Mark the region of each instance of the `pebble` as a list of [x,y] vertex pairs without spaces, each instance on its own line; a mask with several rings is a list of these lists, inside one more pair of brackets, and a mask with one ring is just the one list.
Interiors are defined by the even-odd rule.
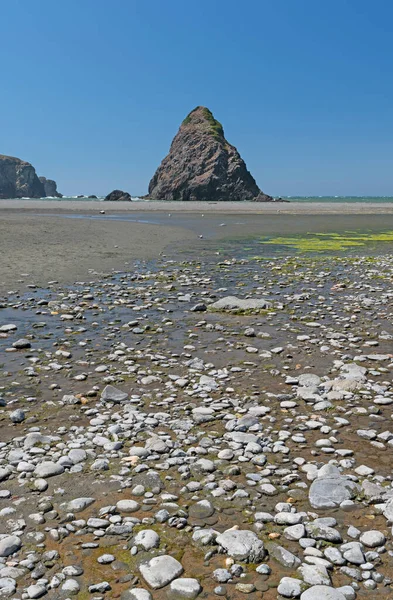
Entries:
[[75,597],[88,592],[92,598],[119,597],[123,600],[151,600],[156,593],[175,599],[271,593],[304,600],[352,600],[363,593],[376,595],[388,589],[392,558],[390,525],[393,521],[393,488],[388,458],[393,441],[391,422],[393,355],[391,321],[393,297],[390,287],[393,264],[391,256],[338,258],[284,256],[263,259],[263,265],[254,259],[242,258],[228,257],[174,261],[159,258],[160,272],[152,265],[90,278],[70,288],[56,285],[34,297],[10,294],[1,301],[5,324],[14,319],[25,338],[16,341],[15,326],[0,326],[0,347],[3,378],[0,401],[3,432],[0,443],[0,522],[0,595],[24,599],[45,596]]

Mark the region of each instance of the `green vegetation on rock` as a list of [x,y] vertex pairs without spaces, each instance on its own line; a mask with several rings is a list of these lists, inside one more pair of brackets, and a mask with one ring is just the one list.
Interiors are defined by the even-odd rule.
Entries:
[[224,136],[224,132],[222,124],[216,120],[211,112],[208,108],[204,108],[203,111],[205,117],[209,123],[210,124],[210,128],[213,134],[217,137],[221,136],[223,137]]
[[[221,123],[215,119],[211,111],[208,108],[204,107],[202,109],[203,115],[209,124],[209,129],[212,134],[216,137],[224,137],[224,132],[223,127]],[[192,114],[201,107],[197,107],[191,111],[183,121],[181,125],[186,125],[190,123]]]

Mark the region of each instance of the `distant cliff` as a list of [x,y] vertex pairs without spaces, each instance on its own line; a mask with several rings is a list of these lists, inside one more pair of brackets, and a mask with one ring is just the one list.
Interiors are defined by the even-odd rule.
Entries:
[[44,185],[45,196],[48,197],[55,197],[62,198],[63,196],[62,194],[57,191],[57,185],[56,181],[40,176],[42,177],[39,177],[40,182]]
[[157,200],[177,200],[190,201],[197,200],[220,201],[273,201],[272,197],[263,193],[258,186],[236,148],[227,142],[222,126],[214,117],[210,110],[206,107],[198,106],[184,120],[177,134],[172,142],[169,153],[164,159],[150,182],[148,197]]
[[38,198],[45,196],[45,189],[43,184],[38,178],[34,168],[30,163],[14,157],[0,155],[0,198],[19,198],[23,197]]

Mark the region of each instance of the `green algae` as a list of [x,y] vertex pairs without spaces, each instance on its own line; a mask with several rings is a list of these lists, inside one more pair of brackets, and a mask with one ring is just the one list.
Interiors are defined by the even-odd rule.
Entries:
[[351,248],[363,246],[381,242],[389,242],[393,243],[393,231],[377,232],[379,233],[347,231],[343,233],[308,233],[304,235],[294,236],[283,236],[263,239],[260,243],[264,244],[286,246],[290,247],[301,252],[327,252],[344,251]]

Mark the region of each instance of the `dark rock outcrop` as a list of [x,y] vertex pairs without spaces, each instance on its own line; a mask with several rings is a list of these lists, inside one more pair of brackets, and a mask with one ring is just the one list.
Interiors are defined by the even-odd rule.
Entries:
[[39,181],[40,180],[44,187],[45,194],[43,194],[47,197],[56,197],[61,198],[64,196],[58,192],[57,189],[57,185],[55,181],[50,179],[48,179],[45,177],[39,177]]
[[46,196],[44,185],[39,179],[33,166],[29,163],[18,158],[2,155],[0,155],[0,198],[4,199],[11,198],[23,198],[21,197],[38,198]]
[[192,111],[183,122],[171,145],[169,153],[164,159],[150,182],[148,198],[156,200],[211,201],[273,201],[272,197],[265,194],[260,190],[235,147],[228,143],[224,135],[223,127],[213,116],[209,109],[199,106]]
[[132,201],[131,195],[127,192],[126,192],[119,190],[113,190],[112,192],[105,197],[105,201]]

